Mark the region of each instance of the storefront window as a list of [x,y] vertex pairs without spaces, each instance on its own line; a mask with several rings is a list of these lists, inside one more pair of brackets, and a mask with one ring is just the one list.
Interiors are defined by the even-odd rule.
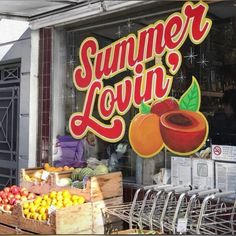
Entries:
[[[209,5],[208,17],[212,19],[213,25],[207,38],[199,45],[195,45],[188,39],[180,49],[182,56],[182,64],[178,72],[174,77],[172,88],[170,95],[178,99],[190,85],[192,80],[192,76],[195,76],[201,88],[201,110],[209,121],[210,128],[214,113],[222,111],[222,97],[225,90],[236,88],[236,23],[236,6],[231,2],[224,2]],[[146,9],[141,13],[137,11],[121,17],[115,17],[106,21],[99,19],[96,26],[95,23],[84,26],[74,26],[67,30],[66,37],[67,63],[67,73],[64,88],[65,120],[68,121],[72,113],[82,111],[85,97],[85,92],[81,92],[76,89],[73,83],[73,72],[76,66],[80,64],[79,57],[79,52],[81,44],[85,38],[90,37],[96,38],[99,44],[99,48],[103,48],[120,38],[132,33],[137,35],[137,31],[150,24],[154,23],[158,20],[165,20],[170,13],[170,10],[182,5],[171,3],[165,6],[163,2],[163,5],[156,4],[155,9],[153,7]],[[109,159],[114,158],[118,163],[117,168],[123,171],[124,177],[135,177],[136,171],[136,154],[133,153],[128,141],[128,130],[127,128],[124,137],[120,142],[114,144],[106,142],[98,138],[97,139],[96,159]],[[132,76],[132,71],[126,71],[104,81],[105,86],[110,85],[112,86],[127,76]],[[130,122],[134,116],[139,110],[132,107],[124,116],[126,126],[129,127]],[[98,120],[101,119],[95,106],[93,114]],[[146,64],[146,69],[154,65],[156,61],[151,61]],[[157,10],[161,8],[163,13],[168,10],[168,14],[162,14]],[[156,60],[161,60],[166,67],[164,59],[156,58]],[[67,131],[67,124],[65,124],[65,134]],[[122,151],[118,152],[119,147]]]

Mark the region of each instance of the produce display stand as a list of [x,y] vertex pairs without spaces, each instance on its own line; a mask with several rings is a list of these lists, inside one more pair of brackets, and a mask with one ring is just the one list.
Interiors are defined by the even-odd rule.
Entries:
[[[70,187],[61,187],[56,185],[58,178],[63,178],[71,175],[71,171],[62,171],[64,172],[50,174],[48,181],[43,183],[27,183],[22,177],[20,187],[26,187],[30,192],[39,193],[42,188],[42,184],[46,186],[43,191],[49,190],[42,193],[48,193],[51,191],[60,191],[67,189],[72,194],[77,194],[85,197],[86,203],[79,205],[62,208],[58,209],[50,214],[48,221],[41,221],[25,218],[23,212],[23,207],[20,203],[13,207],[12,213],[0,212],[0,232],[6,234],[104,234],[111,224],[121,221],[116,217],[108,217],[104,214],[103,209],[109,206],[120,204],[123,202],[123,195],[122,176],[121,172],[116,172],[90,177],[88,181],[86,189],[78,189]],[[24,169],[21,173],[27,173],[38,170],[40,168],[35,168],[31,169]]]
[[62,187],[57,184],[61,178],[66,178],[71,176],[72,171],[53,172],[48,176],[48,181],[39,182],[35,182],[37,183],[27,181],[23,178],[25,174],[30,175],[34,172],[43,169],[41,168],[32,168],[28,169],[21,169],[21,177],[20,186],[28,189],[28,191],[33,192],[37,194],[45,194],[51,191],[62,191],[66,189],[72,194],[83,194],[87,200],[92,202],[100,200],[107,199],[115,197],[123,196],[122,176],[122,172],[116,172],[95,176],[89,178],[86,184],[86,189],[81,189],[69,187]]

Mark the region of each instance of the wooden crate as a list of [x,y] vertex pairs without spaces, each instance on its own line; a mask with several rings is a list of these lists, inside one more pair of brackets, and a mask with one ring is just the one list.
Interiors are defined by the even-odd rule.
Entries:
[[13,209],[12,213],[8,213],[0,211],[0,234],[31,234],[31,233],[24,231],[20,230],[19,227],[19,223],[18,210],[16,206]]
[[[87,201],[91,201],[92,202],[101,200],[106,199],[118,197],[123,195],[122,173],[120,172],[114,172],[102,175],[101,175],[90,177],[86,185],[86,189],[71,188],[58,186],[55,184],[52,188],[52,190],[59,191],[66,189],[68,189],[69,190],[71,194],[83,194],[85,197]],[[59,179],[67,176],[68,177],[67,173],[62,174],[56,173],[55,173],[53,182],[56,183],[60,180]]]
[[21,173],[21,177],[20,186],[25,187],[31,192],[38,194],[44,194],[54,190],[57,191],[61,191],[65,189],[69,190],[70,194],[77,194],[85,196],[86,200],[92,202],[116,197],[123,196],[122,173],[120,172],[115,172],[102,175],[94,176],[89,179],[86,186],[86,189],[81,189],[69,187],[62,187],[57,185],[57,184],[61,178],[71,177],[72,171],[68,171],[56,172],[51,173],[47,181],[48,182],[36,183],[28,182],[23,179],[24,174],[32,175],[36,171],[42,168],[32,168],[30,169],[22,169]]
[[20,229],[32,232],[39,234],[73,234],[77,233],[81,234],[86,233],[92,233],[92,208],[91,203],[85,203],[78,206],[73,206],[56,210],[56,212],[50,215],[48,222],[39,221],[31,219],[27,219],[23,216],[23,212],[21,207],[19,218],[19,227]]
[[6,235],[11,234],[9,235],[22,234],[26,235],[30,234],[34,234],[26,231],[21,230],[17,228],[12,227],[8,225],[0,224],[0,234],[2,235]]
[[55,179],[54,175],[60,176],[60,175],[64,176],[66,175],[67,177],[71,175],[72,171],[70,170],[71,171],[54,172],[50,173],[49,177],[48,177],[47,181],[37,182],[30,182],[25,180],[24,177],[26,174],[30,176],[37,171],[44,169],[42,168],[30,168],[26,169],[21,169],[20,184],[21,187],[23,187],[27,188],[28,191],[38,194],[46,194],[50,192],[52,188],[56,183],[55,184]]
[[18,212],[16,208],[14,206],[12,213],[8,213],[0,211],[0,223],[2,224],[11,225],[13,227],[18,227]]
[[42,222],[31,219],[27,219],[23,216],[23,212],[21,204],[16,206],[19,212],[18,216],[19,228],[23,230],[28,231],[39,234],[103,234],[105,231],[106,218],[105,220],[102,209],[107,206],[109,206],[112,204],[120,204],[122,201],[122,197],[112,199],[85,203],[81,205],[64,208],[56,210],[56,212],[50,215],[48,222]]

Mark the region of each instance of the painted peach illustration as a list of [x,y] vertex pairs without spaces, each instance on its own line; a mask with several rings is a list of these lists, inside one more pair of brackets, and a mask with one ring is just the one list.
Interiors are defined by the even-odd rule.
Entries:
[[147,157],[152,157],[156,154],[160,152],[164,145],[161,135],[160,130],[160,117],[155,114],[150,113],[148,114],[142,114],[140,113],[135,116],[131,122],[129,130],[129,137],[130,143],[133,149],[139,156],[149,158]]
[[180,153],[186,155],[193,153],[202,146],[205,141],[207,135],[208,129],[207,121],[205,117],[200,112],[196,112],[184,110],[180,110],[178,111],[174,111],[168,112],[164,114],[160,117],[160,127],[161,135],[166,146],[169,150],[175,153]]
[[151,109],[151,113],[157,114],[159,116],[163,115],[165,113],[170,111],[179,110],[179,106],[177,101],[175,101],[177,100],[171,97],[168,98],[162,101],[158,101],[152,104]]

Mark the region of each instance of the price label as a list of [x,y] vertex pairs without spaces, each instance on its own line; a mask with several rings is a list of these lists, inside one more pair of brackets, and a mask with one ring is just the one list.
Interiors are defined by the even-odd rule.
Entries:
[[42,180],[46,181],[48,178],[50,173],[46,171],[43,171],[41,178]]
[[49,215],[54,212],[55,212],[57,208],[53,205],[51,205],[48,209],[48,213]]
[[184,233],[186,233],[187,229],[187,218],[180,218],[178,219],[177,228],[177,232],[181,234]]

